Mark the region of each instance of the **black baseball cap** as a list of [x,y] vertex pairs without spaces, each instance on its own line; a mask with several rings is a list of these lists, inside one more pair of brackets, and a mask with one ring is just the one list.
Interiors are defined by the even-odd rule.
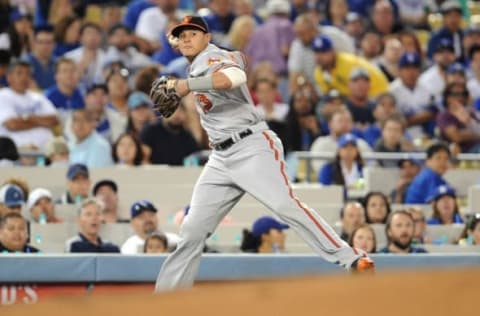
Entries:
[[108,186],[109,187],[116,193],[118,192],[118,188],[117,184],[114,181],[106,179],[105,180],[101,180],[96,183],[92,191],[93,195],[95,196],[100,188],[104,186]]
[[209,33],[209,29],[207,24],[205,20],[200,16],[194,15],[189,15],[184,17],[182,21],[176,26],[172,29],[171,34],[176,37],[180,37],[179,36],[182,30],[187,29],[196,29],[201,31],[205,33]]

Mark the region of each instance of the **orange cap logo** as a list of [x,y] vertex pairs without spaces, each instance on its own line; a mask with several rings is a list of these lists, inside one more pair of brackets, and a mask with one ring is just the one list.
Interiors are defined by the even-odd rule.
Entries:
[[191,22],[192,18],[192,16],[185,16],[182,21],[182,24],[187,24]]

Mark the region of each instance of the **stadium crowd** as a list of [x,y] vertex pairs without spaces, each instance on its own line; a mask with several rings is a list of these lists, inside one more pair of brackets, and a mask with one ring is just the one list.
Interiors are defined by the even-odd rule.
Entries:
[[[162,75],[185,78],[189,62],[167,42],[169,29],[189,13],[195,12],[205,17],[216,44],[226,49],[243,51],[248,61],[248,86],[258,110],[281,139],[290,163],[295,152],[332,153],[333,160],[314,159],[311,164],[312,178],[324,185],[343,185],[346,189],[359,188],[365,166],[400,169],[400,178],[391,195],[371,191],[357,201],[347,201],[340,212],[342,239],[368,252],[397,253],[426,252],[420,245],[429,243],[424,234],[427,225],[465,224],[459,244],[480,245],[480,216],[461,214],[455,187],[443,178],[458,153],[480,154],[480,4],[473,1],[447,0],[199,0],[72,1],[68,0],[0,0],[0,182],[0,252],[38,252],[29,243],[29,223],[58,223],[64,221],[55,215],[55,205],[76,203],[78,234],[65,242],[65,252],[165,252],[174,248],[179,238],[176,234],[161,232],[157,207],[147,200],[131,201],[130,218],[119,218],[117,183],[108,179],[92,184],[89,176],[99,167],[136,167],[150,164],[185,165],[192,153],[209,149],[209,142],[200,125],[194,98],[188,96],[171,118],[158,117],[148,96],[152,80]],[[287,250],[284,231],[288,226],[270,217],[261,217],[242,233],[241,251],[274,252]],[[48,186],[29,190],[28,179],[2,178],[1,169],[35,165],[41,168],[65,168],[67,181],[63,196],[53,196]],[[99,232],[103,223],[129,222],[134,233],[122,246],[101,239]],[[366,162],[361,156],[371,152],[388,153],[424,152],[427,159],[382,159]],[[383,224],[388,243],[383,249],[376,249],[376,236],[371,224]],[[393,211],[389,206],[393,204],[431,204],[431,217],[413,207]],[[301,181],[294,169],[291,181]]]

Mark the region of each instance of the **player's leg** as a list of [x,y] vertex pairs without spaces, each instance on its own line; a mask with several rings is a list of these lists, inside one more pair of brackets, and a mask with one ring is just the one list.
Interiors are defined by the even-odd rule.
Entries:
[[181,240],[173,253],[169,255],[162,267],[157,279],[156,286],[156,291],[163,291],[178,288],[190,287],[193,283],[199,268],[201,256],[206,240],[215,229],[224,216],[227,214],[245,192],[236,187],[231,185],[231,181],[224,170],[212,167],[207,164],[197,182],[195,186],[189,212],[181,226],[180,231]]
[[249,141],[241,144],[248,147],[244,152],[250,152],[248,156],[243,157],[239,167],[232,170],[232,177],[239,186],[269,208],[283,221],[289,225],[318,253],[326,260],[337,263],[349,269],[353,263],[362,256],[360,252],[348,246],[321,216],[301,202],[294,196],[284,168],[285,164],[283,160],[283,148],[281,142],[272,131],[266,131],[261,133],[250,136]]

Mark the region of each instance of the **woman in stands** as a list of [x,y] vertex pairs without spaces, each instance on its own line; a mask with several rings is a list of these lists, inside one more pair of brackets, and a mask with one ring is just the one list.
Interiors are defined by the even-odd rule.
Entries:
[[273,218],[268,216],[258,218],[253,224],[252,230],[245,229],[243,232],[243,239],[240,247],[243,252],[260,253],[272,253],[283,252],[285,247],[285,239],[286,237],[283,231],[284,230],[289,228],[289,226],[283,223],[279,222]]
[[376,253],[376,237],[375,232],[372,227],[367,224],[363,224],[355,229],[352,233],[349,239],[349,245],[355,248],[363,250],[367,253]]
[[130,133],[123,133],[117,140],[113,145],[112,154],[114,162],[118,165],[138,166],[148,161],[148,155],[146,156],[142,148],[142,145],[137,137]]
[[337,142],[338,148],[334,161],[331,162],[323,166],[318,175],[319,182],[325,185],[342,185],[346,188],[354,188],[364,176],[362,176],[363,168],[363,163],[361,155],[357,145],[357,138],[354,134],[347,133],[340,137]]
[[374,191],[376,192],[369,192],[363,199],[362,203],[364,207],[365,211],[366,218],[366,222],[370,224],[385,224],[387,220],[388,216],[391,212],[390,204],[388,200],[387,196],[380,192]]
[[463,232],[458,243],[460,245],[480,245],[480,213],[477,213],[470,216]]
[[429,198],[428,200],[432,205],[433,214],[431,218],[427,220],[427,225],[437,225],[458,224],[462,224],[463,220],[459,213],[459,208],[457,203],[455,190],[449,186],[445,185],[440,185],[435,191],[434,195]]

